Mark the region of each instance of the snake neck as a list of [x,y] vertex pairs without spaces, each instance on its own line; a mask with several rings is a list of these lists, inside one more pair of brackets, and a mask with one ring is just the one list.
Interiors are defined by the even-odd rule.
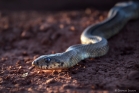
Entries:
[[[64,57],[66,57],[62,60],[65,62],[66,62],[66,66],[70,67],[75,65],[82,60],[86,59],[87,58],[92,58],[99,57],[105,55],[108,51],[109,47],[108,46],[107,40],[106,39],[101,37],[95,36],[93,42],[89,44],[80,44],[69,47],[61,56],[60,54],[61,58]],[[96,38],[96,42],[95,40]]]

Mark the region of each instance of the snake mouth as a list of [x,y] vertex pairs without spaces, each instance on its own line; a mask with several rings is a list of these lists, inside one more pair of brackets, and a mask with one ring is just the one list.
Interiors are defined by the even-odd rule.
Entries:
[[[34,60],[32,63],[32,67],[33,66],[36,68],[43,69],[44,66],[40,65],[38,61]],[[47,67],[44,68],[47,69]]]
[[49,69],[47,64],[43,64],[37,60],[35,60],[32,62],[32,66],[34,66],[36,68],[47,70]]

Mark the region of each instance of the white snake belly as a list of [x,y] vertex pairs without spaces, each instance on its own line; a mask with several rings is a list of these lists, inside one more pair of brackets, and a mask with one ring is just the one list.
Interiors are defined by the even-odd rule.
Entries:
[[139,16],[139,4],[138,2],[134,2],[130,1],[132,2],[125,2],[116,4],[113,8],[109,11],[108,18],[102,22],[98,23],[99,24],[92,25],[86,28],[83,32],[81,36],[81,40],[82,44],[74,45],[68,48],[65,52],[61,53],[52,54],[48,55],[44,55],[39,57],[32,62],[33,65],[39,68],[44,69],[62,69],[69,68],[75,65],[82,60],[88,58],[93,57],[91,58],[99,57],[105,55],[108,51],[109,47],[108,46],[107,38],[108,39],[119,32],[123,27],[129,20],[138,18]]

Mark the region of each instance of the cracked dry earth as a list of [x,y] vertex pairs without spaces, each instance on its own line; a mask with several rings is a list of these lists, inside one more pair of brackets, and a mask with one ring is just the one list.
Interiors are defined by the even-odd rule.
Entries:
[[85,10],[75,11],[71,11],[47,12],[29,11],[19,12],[15,12],[1,11],[0,14],[0,93],[16,92],[25,93],[29,92],[38,93],[42,92],[51,93],[113,93],[120,92],[122,91],[138,93],[139,91],[139,20],[133,20],[128,23],[120,32],[120,33],[109,39],[110,50],[107,55],[98,58],[92,59],[87,59],[82,61],[78,64],[70,69],[64,70],[60,72],[56,71],[50,72],[43,71],[36,68],[31,71],[26,77],[22,75],[28,71],[32,61],[36,58],[41,55],[54,53],[61,52],[65,51],[69,46],[80,43],[80,36],[82,32],[85,28],[91,24],[94,24],[104,20],[107,15],[107,11],[101,11],[93,9],[87,9]]

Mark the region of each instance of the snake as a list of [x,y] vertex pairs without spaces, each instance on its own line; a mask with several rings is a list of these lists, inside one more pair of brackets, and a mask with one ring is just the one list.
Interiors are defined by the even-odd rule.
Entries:
[[81,44],[78,44],[68,47],[65,52],[61,53],[50,54],[48,55],[43,55],[35,59],[32,63],[32,65],[40,69],[46,70],[50,70],[65,69],[70,68],[77,64],[82,60],[89,58],[93,58],[100,57],[107,54],[109,47],[107,39],[108,39],[115,35],[126,25],[129,20],[134,20],[138,18],[139,18],[139,2],[135,1],[130,1],[126,2],[123,2],[117,3],[109,10],[107,18],[103,21],[96,24],[93,24],[87,27],[82,33],[80,38],[81,40]]

